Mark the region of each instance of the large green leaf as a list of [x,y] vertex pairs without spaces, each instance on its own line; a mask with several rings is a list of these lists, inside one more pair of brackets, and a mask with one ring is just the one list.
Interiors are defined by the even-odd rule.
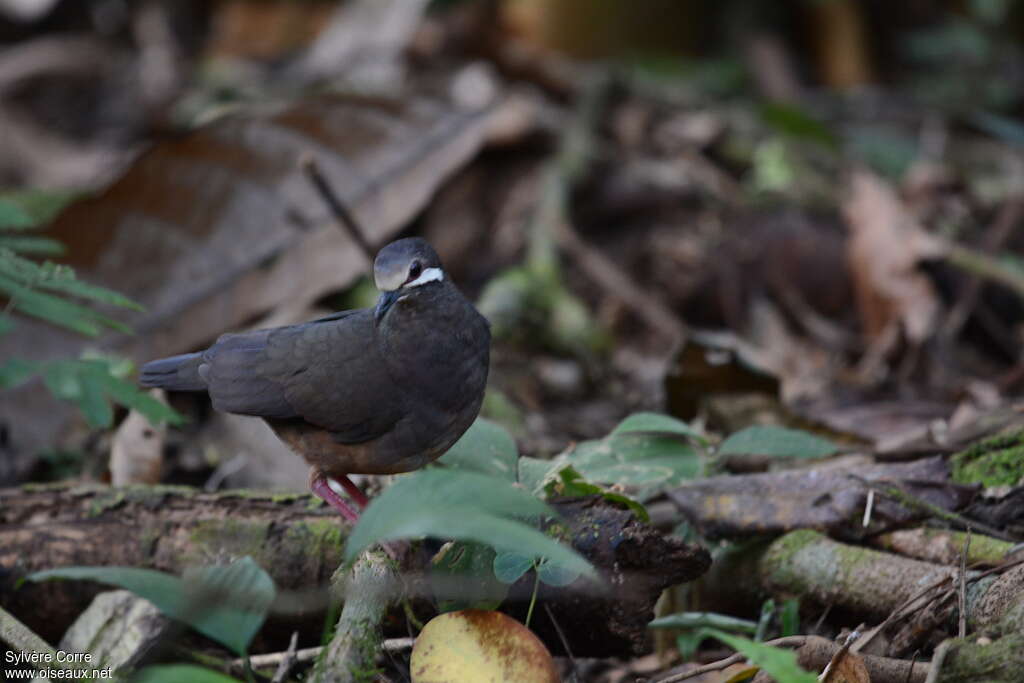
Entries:
[[151,665],[140,670],[130,679],[131,683],[240,683],[236,679],[219,672],[194,665],[184,664]]
[[715,629],[704,629],[702,634],[714,637],[748,658],[752,664],[760,668],[778,683],[817,683],[817,676],[804,670],[798,665],[796,656],[794,652],[758,643],[751,640]]
[[531,556],[548,557],[572,569],[593,575],[594,571],[590,564],[574,551],[520,520],[551,514],[550,508],[527,492],[502,479],[473,472],[436,468],[404,476],[374,499],[350,534],[346,546],[346,559],[351,560],[372,544],[393,539],[430,537],[486,543],[498,550],[514,550]]
[[440,464],[457,469],[493,475],[511,481],[516,481],[518,451],[514,440],[505,428],[496,423],[479,417],[460,439],[438,460]]
[[467,609],[478,609],[495,610],[507,596],[508,586],[497,578],[492,568],[495,561],[496,552],[490,545],[463,541],[454,541],[446,544],[431,561],[430,582],[439,611],[446,612]]
[[548,484],[558,480],[560,470],[570,466],[563,458],[543,459],[524,456],[519,459],[517,466],[519,483],[525,490],[539,497],[543,495]]
[[271,577],[248,556],[225,566],[187,569],[181,578],[159,571],[129,567],[69,567],[33,573],[26,578],[33,581],[56,579],[90,580],[127,589],[151,602],[167,615],[188,624],[204,635],[228,647],[243,656],[251,640],[262,624],[276,591]]
[[769,425],[756,425],[744,429],[731,435],[722,443],[717,451],[718,455],[758,455],[776,457],[814,458],[826,457],[839,451],[838,446],[829,440],[804,431]]

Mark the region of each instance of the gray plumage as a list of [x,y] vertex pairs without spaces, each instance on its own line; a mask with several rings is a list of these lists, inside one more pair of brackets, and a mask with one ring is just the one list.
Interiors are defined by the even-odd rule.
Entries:
[[375,272],[378,283],[406,279],[396,290],[383,292],[376,308],[341,312],[316,321],[285,327],[224,335],[205,351],[152,361],[142,368],[140,383],[176,391],[207,391],[216,410],[264,418],[277,434],[312,464],[330,476],[357,473],[389,473],[413,470],[440,456],[469,427],[479,411],[487,378],[490,338],[487,322],[447,278],[415,284],[417,276],[430,268],[440,269],[440,262],[430,246],[421,239],[411,238],[391,243],[376,257]]

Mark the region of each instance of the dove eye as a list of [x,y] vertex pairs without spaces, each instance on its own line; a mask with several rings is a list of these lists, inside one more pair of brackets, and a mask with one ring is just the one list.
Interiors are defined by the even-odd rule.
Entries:
[[410,267],[408,280],[410,281],[414,280],[419,277],[422,271],[422,264],[418,261],[414,261]]

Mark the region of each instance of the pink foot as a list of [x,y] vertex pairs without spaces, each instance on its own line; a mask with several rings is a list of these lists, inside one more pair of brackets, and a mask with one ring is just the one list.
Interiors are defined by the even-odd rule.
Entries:
[[[343,517],[354,524],[359,520],[359,514],[348,505],[330,486],[325,475],[318,470],[314,469],[311,473],[310,488],[312,492],[334,508],[338,510]],[[345,479],[351,487],[355,488],[354,484],[346,478]],[[360,495],[365,502],[365,496]]]
[[365,509],[369,503],[368,499],[362,491],[346,476],[342,476],[337,480],[346,492],[357,504],[361,508]]

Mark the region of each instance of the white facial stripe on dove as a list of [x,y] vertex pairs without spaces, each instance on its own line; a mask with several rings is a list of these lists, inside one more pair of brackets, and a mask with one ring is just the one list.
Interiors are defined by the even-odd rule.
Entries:
[[418,278],[404,285],[404,287],[409,288],[416,287],[434,281],[440,281],[444,279],[444,274],[442,268],[433,267],[423,270],[423,271]]

